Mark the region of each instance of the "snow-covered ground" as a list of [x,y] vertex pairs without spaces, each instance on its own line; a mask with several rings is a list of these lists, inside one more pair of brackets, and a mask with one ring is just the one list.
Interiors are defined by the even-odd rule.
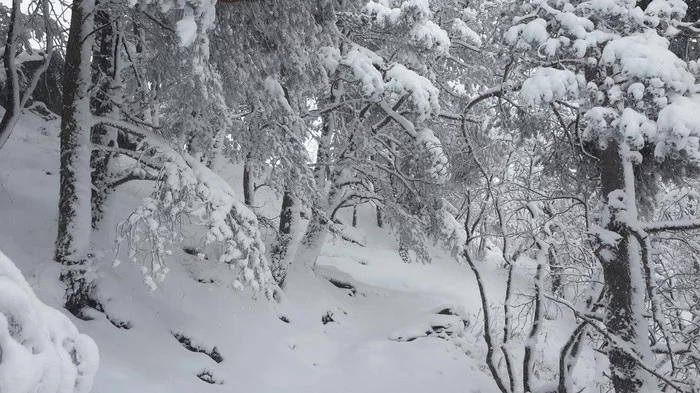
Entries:
[[[100,350],[100,365],[93,388],[95,393],[152,392],[306,392],[491,392],[497,390],[484,363],[485,345],[481,337],[482,321],[477,286],[469,267],[460,265],[436,248],[433,265],[405,264],[398,255],[396,242],[386,230],[375,227],[372,209],[361,209],[355,236],[365,240],[365,247],[330,238],[322,252],[315,277],[292,271],[281,303],[235,291],[228,282],[225,268],[212,261],[199,260],[177,248],[169,263],[170,273],[154,293],[147,289],[137,265],[125,262],[113,268],[113,226],[138,204],[140,196],[148,191],[148,183],[133,183],[118,191],[111,201],[112,215],[98,243],[98,286],[106,313],[95,312],[92,322],[71,318],[81,332],[93,337]],[[0,154],[0,249],[14,261],[43,302],[60,309],[62,292],[58,279],[59,267],[51,258],[56,229],[59,160],[58,121],[47,122],[28,114]],[[545,360],[539,371],[555,361],[555,357],[572,328],[569,321],[549,321],[537,355]],[[492,257],[479,263],[492,299],[502,299],[506,273]],[[533,267],[525,263],[516,272],[515,293],[528,293]],[[579,362],[579,380],[589,381],[595,368],[590,352]],[[517,355],[522,353],[522,343],[526,334],[525,325],[516,328],[511,350]],[[274,218],[276,200],[269,194],[257,197]],[[226,178],[240,193],[240,168],[234,167]],[[186,238],[183,245],[198,246],[198,238]]]

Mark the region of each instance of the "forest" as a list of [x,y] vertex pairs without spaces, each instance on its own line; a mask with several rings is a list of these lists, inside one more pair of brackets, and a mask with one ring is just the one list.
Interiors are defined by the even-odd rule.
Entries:
[[4,43],[0,86],[0,311],[0,393],[233,392],[376,392],[625,393],[700,392],[700,82],[700,0],[13,0],[0,4],[0,38]]

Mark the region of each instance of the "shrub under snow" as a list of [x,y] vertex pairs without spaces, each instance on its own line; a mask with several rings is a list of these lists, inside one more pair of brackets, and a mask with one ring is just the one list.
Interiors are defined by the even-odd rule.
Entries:
[[98,351],[95,342],[89,337],[80,333],[70,320],[59,311],[48,306],[40,301],[13,262],[0,251],[0,393],[89,393],[99,361]]

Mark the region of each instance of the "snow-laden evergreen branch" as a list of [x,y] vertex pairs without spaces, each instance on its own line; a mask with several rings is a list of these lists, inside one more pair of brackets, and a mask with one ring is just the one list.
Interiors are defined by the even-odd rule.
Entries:
[[160,169],[154,193],[125,221],[120,226],[121,237],[118,241],[128,240],[131,259],[135,262],[144,240],[150,245],[150,268],[144,267],[145,282],[151,289],[155,289],[156,283],[163,280],[168,270],[165,259],[171,252],[169,245],[181,238],[178,226],[181,215],[187,216],[195,225],[207,228],[207,243],[219,243],[223,249],[219,261],[230,265],[238,276],[231,284],[238,289],[242,289],[244,284],[256,290],[270,291],[271,275],[265,256],[265,248],[258,229],[256,215],[241,203],[229,185],[217,174],[189,154],[175,151],[162,138],[143,128],[118,120],[96,117],[95,121],[121,129],[139,137],[139,161],[143,161],[148,167]]

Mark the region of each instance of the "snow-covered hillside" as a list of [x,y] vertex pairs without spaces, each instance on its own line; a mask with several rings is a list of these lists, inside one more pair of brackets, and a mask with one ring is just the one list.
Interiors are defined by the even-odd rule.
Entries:
[[[480,334],[483,330],[478,291],[471,271],[435,248],[433,265],[406,264],[399,257],[395,240],[385,229],[376,228],[372,209],[360,209],[359,226],[352,235],[366,243],[365,247],[332,238],[324,247],[314,276],[292,269],[281,301],[271,301],[234,290],[223,265],[177,249],[169,262],[170,273],[154,293],[148,290],[138,266],[127,262],[114,266],[114,230],[105,229],[97,255],[97,287],[105,312],[91,312],[92,322],[71,318],[76,325],[98,343],[101,361],[93,389],[96,393],[139,392],[352,392],[424,392],[430,390],[445,392],[488,392],[497,390],[483,360],[486,349]],[[27,114],[0,156],[0,222],[0,249],[13,259],[41,299],[60,310],[63,292],[58,280],[59,265],[51,260],[56,227],[58,147],[58,123]],[[119,190],[112,200],[111,228],[130,213],[148,187],[146,182]],[[496,303],[503,293],[506,273],[495,256],[479,263],[488,288]],[[538,353],[545,359],[550,351],[555,354],[566,339],[571,326],[564,324],[552,327]],[[516,272],[515,293],[527,294],[533,266],[525,259]],[[523,325],[514,329],[513,352],[520,354],[526,332]],[[233,166],[228,179],[232,186],[239,189],[240,169]],[[593,359],[587,353],[579,367],[582,378],[593,367],[584,363]],[[262,207],[278,203],[271,194],[261,200]],[[195,235],[182,243],[183,247],[198,245]]]

